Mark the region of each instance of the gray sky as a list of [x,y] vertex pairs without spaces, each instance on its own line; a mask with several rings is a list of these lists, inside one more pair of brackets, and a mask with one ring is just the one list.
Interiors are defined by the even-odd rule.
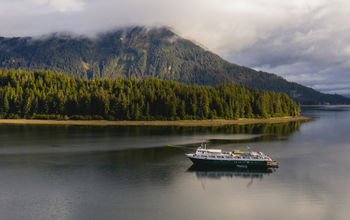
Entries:
[[298,82],[324,92],[344,94],[350,94],[350,1],[342,0],[295,0],[291,1],[277,0],[151,0],[144,0],[0,0],[0,36],[36,36],[53,32],[66,31],[91,35],[95,33],[129,25],[168,26],[173,27],[180,35],[198,42],[232,62],[281,75],[289,80]]

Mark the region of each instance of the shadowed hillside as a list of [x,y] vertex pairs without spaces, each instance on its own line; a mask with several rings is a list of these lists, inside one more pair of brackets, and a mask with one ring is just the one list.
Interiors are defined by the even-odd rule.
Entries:
[[253,69],[229,63],[212,52],[208,51],[188,40],[181,38],[169,29],[165,28],[149,29],[141,27],[135,27],[102,34],[95,38],[89,38],[82,36],[74,36],[59,34],[54,34],[40,38],[0,38],[0,67],[33,69],[51,69],[56,71],[65,72],[71,75],[86,78],[100,77],[107,78],[117,78],[123,76],[135,76],[139,78],[149,76],[173,80],[190,84],[213,85],[232,82],[263,90],[269,90],[286,93],[296,101],[305,104],[350,104],[350,99],[337,95],[324,94],[296,83],[289,82],[277,75],[253,70]]

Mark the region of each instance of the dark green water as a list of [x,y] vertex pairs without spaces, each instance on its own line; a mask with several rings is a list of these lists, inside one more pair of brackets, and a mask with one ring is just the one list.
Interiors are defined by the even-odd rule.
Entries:
[[[232,126],[213,128],[139,127],[91,127],[69,126],[28,126],[0,125],[0,219],[159,219],[328,219],[349,219],[350,201],[350,108],[341,106],[303,108],[303,114],[315,117],[313,122],[266,125]],[[203,171],[190,169],[191,163],[183,154],[195,150],[198,144],[207,139],[210,147],[219,147],[226,150],[240,149],[247,150],[247,145],[253,150],[266,152],[280,162],[280,168],[271,173],[228,170],[215,170]]]

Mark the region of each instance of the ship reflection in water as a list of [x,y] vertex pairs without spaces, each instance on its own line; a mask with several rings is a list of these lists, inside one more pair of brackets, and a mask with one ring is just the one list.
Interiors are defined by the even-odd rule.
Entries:
[[199,180],[206,179],[216,179],[218,180],[224,178],[241,178],[250,179],[250,180],[247,185],[247,187],[251,186],[253,184],[253,180],[256,179],[262,180],[264,176],[270,175],[276,171],[276,169],[274,168],[259,169],[245,168],[230,168],[224,167],[226,168],[214,167],[204,167],[193,165],[189,168],[188,168],[186,172],[193,173],[194,173]]

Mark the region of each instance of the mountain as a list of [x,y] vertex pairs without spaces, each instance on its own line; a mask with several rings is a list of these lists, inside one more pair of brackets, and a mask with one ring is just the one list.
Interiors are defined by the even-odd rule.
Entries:
[[158,28],[148,29],[144,27],[132,27],[98,35],[92,38],[84,36],[74,36],[70,34],[62,34],[58,33],[38,38],[27,37],[23,38],[0,38],[0,67],[13,68],[22,68],[31,70],[38,69],[49,69],[67,73],[72,76],[91,78],[95,77],[110,78],[117,78],[123,76],[134,76],[138,78],[149,76],[173,80],[190,84],[213,85],[233,82],[262,90],[269,90],[286,93],[296,101],[302,104],[350,104],[350,99],[339,95],[323,94],[313,89],[288,81],[274,74],[254,70],[250,68],[231,63],[191,41],[181,37],[168,28]]

